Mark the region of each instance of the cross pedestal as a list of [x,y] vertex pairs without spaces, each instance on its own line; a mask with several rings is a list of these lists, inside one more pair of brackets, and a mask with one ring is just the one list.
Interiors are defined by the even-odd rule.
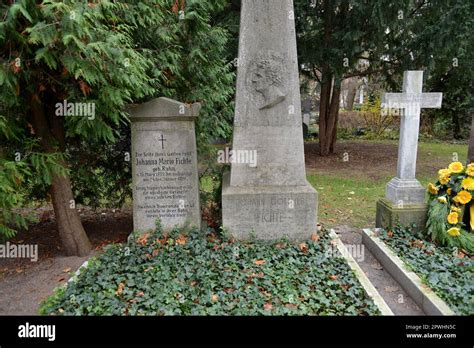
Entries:
[[423,71],[406,71],[404,74],[403,93],[388,93],[384,95],[382,102],[387,109],[401,109],[401,119],[397,169],[397,176],[387,184],[385,199],[380,200],[377,204],[377,211],[376,226],[386,228],[399,223],[403,225],[416,224],[418,228],[423,228],[426,221],[425,189],[416,178],[416,165],[421,108],[441,108],[442,98],[442,93],[422,93],[423,79]]

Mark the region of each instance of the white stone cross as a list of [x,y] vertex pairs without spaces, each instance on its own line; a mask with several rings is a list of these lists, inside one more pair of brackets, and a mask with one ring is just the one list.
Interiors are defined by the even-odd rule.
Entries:
[[382,105],[388,108],[397,108],[402,110],[401,117],[399,148],[398,154],[397,177],[400,179],[406,179],[411,180],[415,179],[416,171],[416,164],[418,143],[420,122],[420,114],[422,108],[441,108],[442,102],[442,93],[422,93],[423,79],[423,71],[404,71],[403,93],[387,93],[383,96]]

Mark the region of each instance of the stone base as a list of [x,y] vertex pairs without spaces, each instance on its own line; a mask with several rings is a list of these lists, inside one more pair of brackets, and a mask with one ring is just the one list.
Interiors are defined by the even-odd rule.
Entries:
[[426,189],[422,186],[418,180],[414,179],[405,179],[393,178],[386,186],[386,197],[389,201],[398,206],[403,205],[409,205],[413,204],[417,205],[424,204],[425,200]]
[[230,173],[226,172],[223,179],[222,202],[223,226],[237,239],[247,239],[254,235],[257,239],[266,240],[276,240],[286,236],[292,241],[299,241],[307,239],[317,230],[317,191],[308,183],[304,186],[263,186],[251,187],[230,186]]
[[405,204],[402,206],[395,205],[386,199],[381,199],[377,202],[376,211],[376,227],[385,229],[390,228],[399,224],[403,226],[410,226],[416,223],[416,230],[420,230],[424,229],[426,223],[428,207],[426,204],[415,204],[409,205]]

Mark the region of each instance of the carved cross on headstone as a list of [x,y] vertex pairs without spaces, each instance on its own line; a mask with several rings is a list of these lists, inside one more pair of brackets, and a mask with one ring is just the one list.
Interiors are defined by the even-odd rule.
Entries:
[[164,142],[168,140],[166,139],[165,139],[163,134],[161,134],[161,137],[157,140],[161,142],[162,148],[163,150],[164,148]]
[[416,163],[419,133],[420,123],[420,114],[422,108],[441,108],[442,100],[442,93],[422,93],[423,79],[423,71],[404,71],[403,93],[386,93],[382,101],[385,106],[389,108],[397,108],[401,109],[401,118],[399,148],[398,156],[397,177],[401,179],[415,179],[416,173]]

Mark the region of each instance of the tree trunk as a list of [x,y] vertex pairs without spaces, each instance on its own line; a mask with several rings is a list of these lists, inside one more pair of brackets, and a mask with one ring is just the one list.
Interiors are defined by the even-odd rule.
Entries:
[[[85,256],[89,254],[92,248],[88,238],[81,223],[80,218],[76,210],[69,175],[53,175],[50,191],[58,230],[66,255],[71,256]],[[42,103],[37,94],[33,94],[30,99],[30,103],[32,119],[36,133],[40,138],[43,150],[47,153],[56,153],[58,149],[55,145],[59,145],[59,150],[64,152],[65,144],[64,129],[57,119],[51,119],[49,123],[44,111]],[[62,163],[65,168],[67,163]]]
[[57,226],[62,243],[68,256],[85,256],[89,254],[92,248],[89,240],[85,232],[81,223],[80,218],[76,211],[70,180],[68,176],[55,175],[52,180],[51,191],[52,200],[56,219]]
[[345,106],[347,110],[352,111],[356,96],[357,91],[359,86],[359,83],[356,77],[352,77],[354,78],[350,78],[347,84],[348,93],[347,95],[346,104]]
[[325,156],[334,153],[337,136],[337,126],[339,111],[339,107],[341,91],[341,81],[337,79],[333,82],[326,79],[321,83],[323,83],[321,91],[321,100],[319,124],[319,131],[320,135],[319,139],[320,149],[320,155]]
[[[320,156],[326,156],[333,153],[337,129],[336,125],[337,121],[341,88],[341,80],[334,80],[334,75],[327,63],[322,66],[321,73],[321,85],[320,104],[319,127],[319,134]],[[324,11],[323,15],[324,27],[324,35],[322,48],[323,50],[330,47],[332,37],[333,3],[331,0],[326,0],[324,3]]]
[[456,139],[460,139],[461,137],[461,127],[459,117],[457,114],[452,114],[452,118],[453,134],[453,138]]
[[468,156],[468,164],[473,163],[474,163],[474,113],[471,113],[472,120],[471,124],[470,135],[469,143]]

